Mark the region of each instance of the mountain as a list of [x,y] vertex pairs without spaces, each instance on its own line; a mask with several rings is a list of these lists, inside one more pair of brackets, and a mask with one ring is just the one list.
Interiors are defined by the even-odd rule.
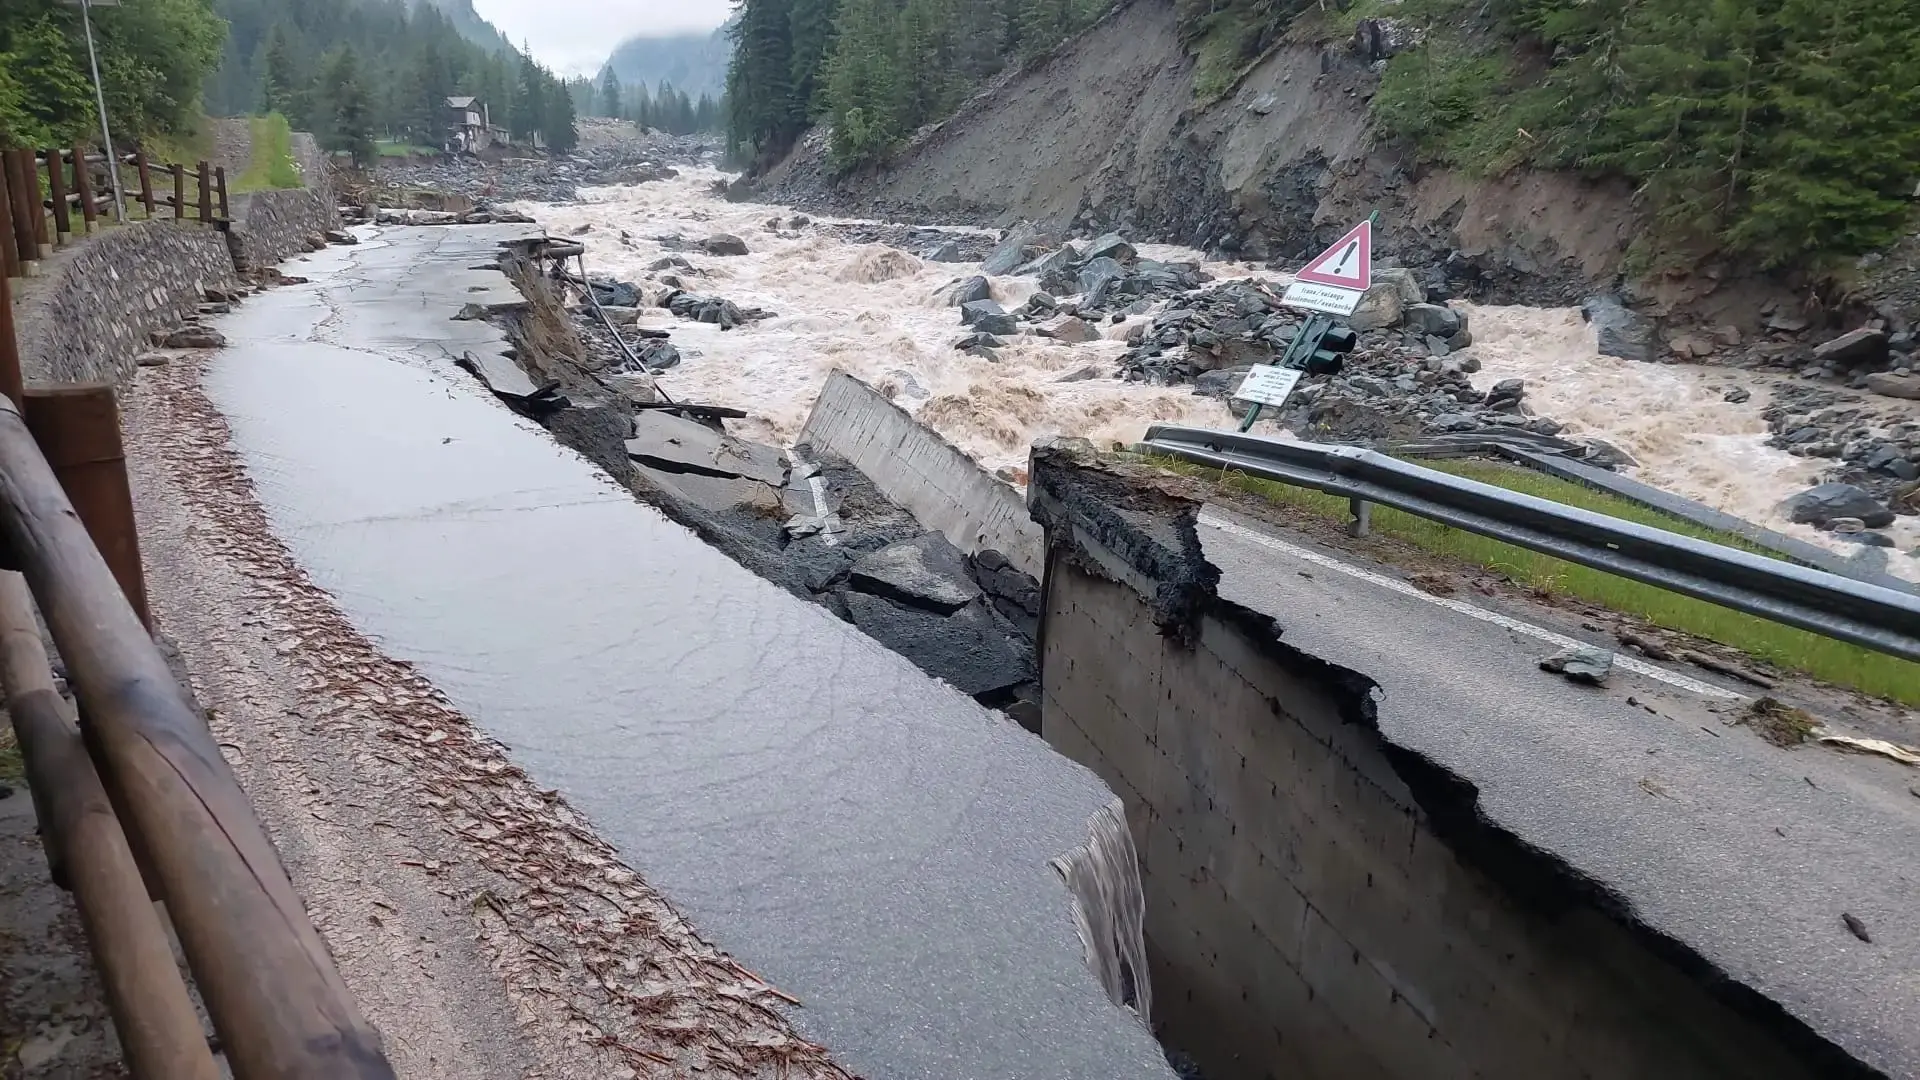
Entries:
[[609,67],[623,84],[630,86],[641,83],[655,89],[663,81],[671,82],[674,88],[697,100],[704,94],[719,100],[724,91],[732,48],[724,27],[708,33],[694,33],[657,37],[640,36],[630,39],[616,49],[602,71]]
[[490,51],[504,52],[513,50],[512,43],[491,23],[476,12],[470,0],[417,0],[418,3],[432,6],[444,14],[463,38]]

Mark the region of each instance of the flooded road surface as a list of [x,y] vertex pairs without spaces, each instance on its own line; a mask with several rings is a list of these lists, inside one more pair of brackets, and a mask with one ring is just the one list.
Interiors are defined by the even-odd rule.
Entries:
[[874,1077],[1170,1077],[1147,1029],[1105,998],[1082,957],[1067,891],[1047,861],[1086,842],[1089,821],[1113,797],[1097,779],[1003,718],[927,677],[830,613],[763,582],[610,483],[596,468],[500,407],[449,360],[462,349],[502,347],[486,323],[449,321],[462,303],[501,300],[502,276],[465,268],[490,261],[503,229],[402,229],[300,264],[315,283],[264,292],[219,325],[230,341],[207,380],[282,540],[362,632],[395,658],[413,662],[543,785],[556,788],[712,941],[803,1002],[794,1022],[847,1067]]
[[[1024,465],[1031,441],[1053,434],[1131,443],[1157,421],[1221,428],[1233,424],[1223,404],[1180,387],[1163,388],[1112,380],[1127,325],[1103,324],[1101,341],[1071,346],[1025,335],[1012,338],[996,362],[954,351],[963,332],[956,313],[934,297],[943,284],[978,271],[978,265],[929,262],[892,248],[847,242],[818,227],[787,229],[792,212],[780,206],[725,202],[710,189],[719,172],[695,168],[675,180],[628,187],[584,190],[582,204],[524,206],[554,233],[584,234],[590,271],[640,282],[657,258],[679,254],[697,267],[686,287],[775,311],[776,318],[724,333],[653,310],[642,323],[671,330],[690,358],[661,380],[671,393],[743,407],[757,418],[744,432],[783,445],[798,431],[830,371],[839,367],[869,382],[990,469]],[[1526,378],[1531,407],[1568,425],[1570,432],[1612,441],[1641,461],[1635,478],[1761,525],[1851,555],[1859,547],[1805,526],[1788,524],[1775,510],[1783,499],[1817,482],[1818,465],[1765,446],[1766,382],[1750,372],[1694,365],[1639,364],[1599,355],[1593,330],[1575,309],[1473,307],[1474,354],[1485,366],[1473,382],[1484,391],[1503,378]],[[746,240],[748,256],[718,257],[661,244],[657,238],[677,236],[695,242],[722,231]],[[1038,287],[1031,278],[994,277],[994,297],[1012,309]],[[1218,280],[1253,275],[1281,282],[1286,276],[1247,264],[1207,263]],[[1890,532],[1906,551],[1920,543],[1920,520],[1905,518]],[[1200,261],[1200,252],[1145,244],[1142,256]],[[1747,385],[1755,396],[1744,406],[1722,402],[1723,387]],[[1920,560],[1895,557],[1890,570],[1920,579]],[[1091,365],[1099,377],[1082,383],[1058,381]]]

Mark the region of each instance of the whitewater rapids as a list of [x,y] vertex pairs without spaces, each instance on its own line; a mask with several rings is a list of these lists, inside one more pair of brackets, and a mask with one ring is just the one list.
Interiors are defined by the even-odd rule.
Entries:
[[[1112,380],[1128,328],[1144,317],[1095,324],[1103,339],[1074,346],[1024,335],[1010,338],[994,362],[952,348],[965,331],[936,295],[944,284],[979,272],[979,265],[928,262],[890,247],[846,242],[815,227],[787,230],[788,207],[722,201],[711,186],[725,175],[710,169],[686,169],[678,179],[629,187],[584,189],[580,204],[522,206],[552,233],[585,240],[589,272],[640,282],[663,255],[682,254],[700,273],[682,276],[689,289],[776,312],[775,317],[729,331],[683,321],[660,309],[643,310],[641,325],[671,330],[685,360],[660,380],[675,398],[737,407],[752,414],[737,430],[748,437],[786,446],[796,437],[829,373],[840,368],[868,382],[990,469],[1023,480],[1029,445],[1049,436],[1085,437],[1101,445],[1136,441],[1153,422],[1224,428],[1235,423],[1223,402],[1184,389]],[[1530,407],[1567,425],[1568,434],[1605,438],[1640,461],[1635,478],[1756,523],[1850,554],[1858,547],[1780,517],[1779,501],[1816,482],[1821,465],[1765,446],[1767,383],[1748,372],[1699,366],[1636,364],[1599,355],[1594,332],[1576,310],[1478,306],[1470,309],[1482,390],[1505,378],[1525,378]],[[653,238],[677,236],[694,243],[717,232],[740,236],[751,254],[726,258],[670,249]],[[1011,311],[1036,290],[1032,279],[993,277],[993,297]],[[1286,276],[1255,265],[1213,262],[1206,268],[1217,280],[1254,276],[1283,287]],[[1903,553],[1920,543],[1920,523],[1903,517],[1892,531]],[[1202,261],[1199,252],[1142,244],[1143,257]],[[1890,570],[1920,581],[1920,560],[1890,551]],[[1752,402],[1736,406],[1720,400],[1725,388],[1738,384],[1753,391]],[[1091,366],[1097,378],[1060,381]]]

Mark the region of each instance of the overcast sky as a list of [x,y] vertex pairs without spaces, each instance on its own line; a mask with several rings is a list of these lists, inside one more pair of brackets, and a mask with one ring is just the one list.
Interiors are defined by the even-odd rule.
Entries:
[[615,47],[628,38],[640,35],[661,36],[693,30],[710,30],[722,24],[730,13],[731,0],[474,0],[475,9],[507,35],[516,45],[527,42],[536,58],[563,75],[596,73]]

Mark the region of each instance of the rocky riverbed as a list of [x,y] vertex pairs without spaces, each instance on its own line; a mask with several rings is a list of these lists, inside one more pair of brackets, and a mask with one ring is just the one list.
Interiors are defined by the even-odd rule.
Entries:
[[[1031,441],[1056,434],[1127,443],[1155,421],[1227,427],[1245,414],[1231,395],[1251,365],[1275,361],[1303,321],[1278,301],[1289,277],[1264,263],[1230,261],[1113,234],[1061,238],[1025,226],[1003,231],[819,218],[772,206],[725,201],[726,176],[681,159],[677,176],[614,187],[574,187],[571,202],[528,201],[512,207],[584,247],[592,288],[615,328],[583,309],[583,351],[618,378],[652,380],[676,397],[739,407],[741,434],[776,447],[791,441],[829,371],[840,367],[868,381],[986,465],[1019,483]],[[1360,340],[1340,374],[1307,378],[1284,410],[1269,410],[1256,429],[1373,445],[1497,440],[1617,469],[1749,520],[1850,553],[1862,543],[1894,547],[1891,573],[1920,577],[1920,561],[1897,557],[1920,543],[1920,521],[1905,474],[1915,463],[1915,405],[1883,391],[1910,377],[1911,340],[1886,327],[1869,327],[1833,348],[1808,344],[1812,329],[1783,314],[1764,340],[1744,340],[1734,367],[1705,366],[1676,349],[1628,308],[1597,298],[1582,309],[1483,308],[1449,299],[1445,274],[1386,268],[1352,320]],[[1853,528],[1854,515],[1818,515],[1787,500],[1824,482],[1852,485],[1888,510],[1893,523]]]

